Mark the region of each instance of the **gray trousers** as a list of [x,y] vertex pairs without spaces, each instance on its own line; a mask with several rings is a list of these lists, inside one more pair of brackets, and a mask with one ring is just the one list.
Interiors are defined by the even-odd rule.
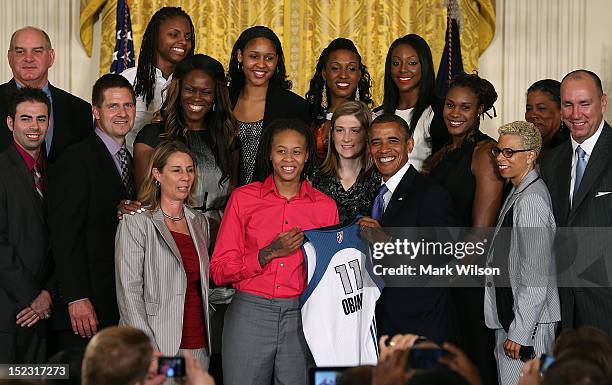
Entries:
[[[498,367],[498,375],[499,385],[517,385],[520,375],[521,370],[525,364],[519,359],[512,359],[505,355],[503,344],[507,337],[507,334],[504,329],[495,329],[496,345],[494,352]],[[543,323],[537,325],[537,330],[532,338],[532,342],[537,359],[544,353],[551,354],[554,346],[555,338],[555,332],[557,323]]]
[[307,385],[308,379],[309,352],[303,335],[299,299],[268,299],[243,292],[237,291],[225,315],[222,346],[223,376],[225,385],[270,385],[273,377],[275,385]]

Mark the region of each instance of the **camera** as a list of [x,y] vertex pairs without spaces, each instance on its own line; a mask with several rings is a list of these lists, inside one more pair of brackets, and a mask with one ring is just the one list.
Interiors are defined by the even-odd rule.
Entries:
[[158,357],[158,374],[164,374],[165,376],[170,378],[175,377],[184,377],[186,373],[185,366],[185,361],[184,357],[177,356],[173,357]]
[[422,336],[420,336],[415,342],[415,343],[410,351],[410,356],[407,365],[407,369],[430,369],[443,367],[444,365],[439,362],[440,357],[450,354],[448,352],[441,348],[435,343]]

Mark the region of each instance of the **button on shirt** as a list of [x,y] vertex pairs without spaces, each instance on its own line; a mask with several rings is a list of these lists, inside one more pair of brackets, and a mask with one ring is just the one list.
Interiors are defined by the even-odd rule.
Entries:
[[572,157],[570,182],[569,201],[571,206],[573,198],[573,194],[575,187],[576,167],[577,161],[576,148],[579,146],[584,150],[585,154],[585,158],[588,168],[588,162],[599,137],[602,131],[604,124],[603,119],[597,130],[591,137],[587,139],[582,143],[577,143],[574,139],[570,137],[572,146]]
[[236,289],[267,298],[289,298],[299,296],[305,288],[306,278],[304,256],[301,248],[284,257],[273,259],[261,269],[258,257],[259,251],[270,244],[279,233],[287,231],[297,226],[302,230],[307,230],[334,225],[339,222],[336,204],[332,199],[314,188],[307,181],[303,181],[298,195],[290,199],[280,196],[270,175],[264,182],[255,182],[239,188],[233,192],[228,202],[218,234],[210,268],[211,276],[217,285],[233,284]]

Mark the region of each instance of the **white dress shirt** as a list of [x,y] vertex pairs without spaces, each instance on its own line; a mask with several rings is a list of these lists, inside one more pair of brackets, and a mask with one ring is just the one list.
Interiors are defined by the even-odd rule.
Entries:
[[384,203],[383,208],[383,212],[385,211],[394,192],[409,168],[411,164],[408,162],[403,166],[392,176],[384,183],[387,187],[389,191],[386,192],[383,196]]

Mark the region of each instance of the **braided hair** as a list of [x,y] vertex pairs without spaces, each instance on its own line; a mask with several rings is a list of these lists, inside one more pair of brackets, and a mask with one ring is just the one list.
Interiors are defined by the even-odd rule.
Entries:
[[435,98],[435,76],[431,51],[430,47],[422,37],[416,34],[410,34],[395,40],[389,48],[385,63],[384,86],[384,93],[382,109],[384,113],[389,113],[394,114],[399,102],[399,91],[393,79],[391,72],[393,57],[393,50],[397,47],[404,44],[408,45],[416,51],[421,65],[421,79],[418,85],[418,99],[412,114],[410,124],[410,129],[414,131],[421,116],[428,107],[434,104]]
[[179,7],[163,7],[154,14],[148,24],[144,33],[141,48],[138,57],[138,63],[134,90],[137,97],[144,96],[147,108],[153,100],[156,78],[156,70],[155,66],[156,60],[160,26],[166,21],[175,17],[183,17],[187,19],[190,25],[192,44],[191,48],[187,56],[193,55],[196,43],[195,38],[195,31],[193,23],[189,15]]
[[[469,89],[473,92],[477,99],[477,108],[483,107],[479,117],[485,114],[490,117],[489,110],[493,109],[494,116],[497,116],[493,105],[497,99],[498,95],[494,87],[489,81],[478,76],[478,74],[468,74],[464,72],[455,76],[450,82],[447,94],[448,95],[453,88],[464,87]],[[436,167],[451,149],[447,144],[425,161],[423,168],[423,172],[427,174]],[[474,141],[480,125],[480,119],[477,118],[473,127],[470,127],[468,132],[464,140],[467,142]],[[450,137],[448,144],[453,140]]]
[[228,72],[230,80],[229,90],[232,100],[235,100],[245,84],[245,76],[243,70],[239,67],[238,56],[238,49],[242,52],[251,40],[258,38],[265,38],[271,41],[275,48],[277,59],[277,66],[275,71],[269,82],[269,87],[278,88],[287,90],[291,89],[292,85],[291,81],[287,79],[283,50],[279,38],[270,28],[263,26],[255,26],[247,29],[242,32],[235,43],[232,49]]
[[[455,76],[450,82],[448,90],[458,87],[462,87],[469,88],[476,95],[478,102],[478,107],[483,106],[483,111],[481,115],[485,114],[490,117],[489,110],[493,109],[494,116],[496,116],[496,110],[495,112],[494,104],[498,97],[497,93],[493,85],[487,80],[478,76],[478,74],[468,74],[464,72]],[[477,118],[475,126],[470,130],[473,134],[479,127],[481,121]]]
[[361,77],[358,82],[357,89],[358,89],[361,101],[368,105],[372,105],[371,92],[371,78],[367,68],[363,63],[360,55],[355,45],[351,40],[344,38],[337,38],[332,41],[321,53],[316,66],[315,72],[310,82],[309,89],[305,96],[309,104],[309,111],[313,121],[325,119],[326,111],[321,105],[324,80],[322,75],[322,71],[326,66],[331,53],[338,50],[346,50],[352,52],[357,56],[361,73]]

